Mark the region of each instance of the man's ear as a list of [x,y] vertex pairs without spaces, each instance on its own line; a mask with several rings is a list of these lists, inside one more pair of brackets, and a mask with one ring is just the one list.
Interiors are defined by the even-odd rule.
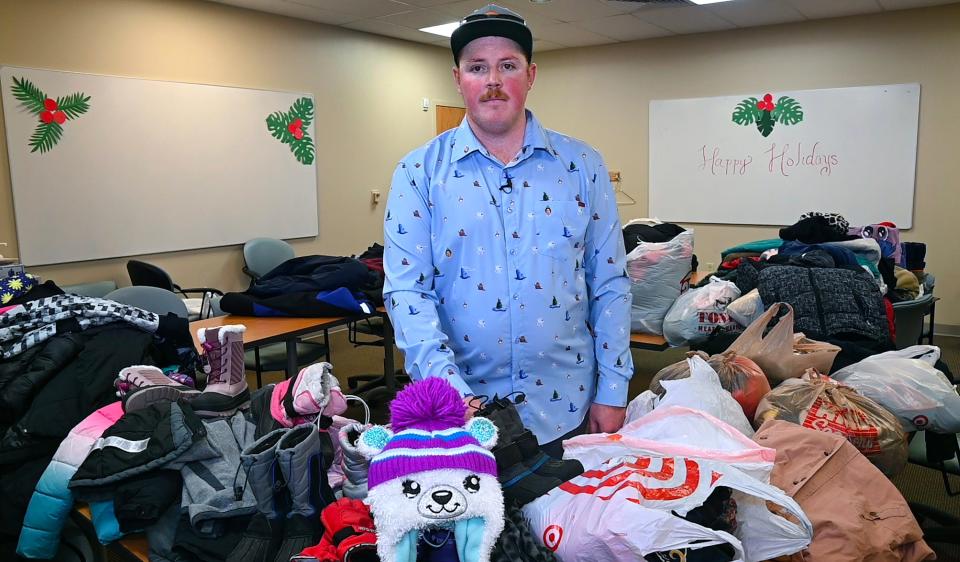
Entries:
[[528,90],[532,89],[536,78],[537,71],[537,67],[536,63],[530,62],[528,70]]
[[454,78],[458,93],[462,94],[460,87],[460,71],[458,66],[454,66],[452,69],[453,76]]

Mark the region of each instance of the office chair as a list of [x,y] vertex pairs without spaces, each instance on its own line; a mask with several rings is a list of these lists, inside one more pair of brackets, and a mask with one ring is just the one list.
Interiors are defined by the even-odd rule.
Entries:
[[[898,350],[921,343],[923,338],[928,336],[925,329],[925,318],[933,309],[935,299],[932,293],[927,293],[915,299],[893,303],[895,328],[896,332],[896,346]],[[932,328],[929,337],[932,345]]]
[[183,318],[188,318],[188,311],[184,301],[171,291],[151,286],[133,286],[117,289],[106,294],[103,298],[146,310],[162,316],[171,313]]
[[[222,292],[216,289],[207,287],[191,288],[182,288],[174,283],[172,279],[166,271],[152,264],[136,260],[129,260],[126,265],[132,286],[145,286],[154,287],[181,294],[184,298],[184,303],[187,307],[190,315],[189,319],[193,320],[210,317],[210,300],[214,295],[223,296]],[[199,299],[188,297],[191,293],[195,294],[199,293],[203,296]]]
[[[384,322],[388,320],[378,316],[375,316],[348,323],[348,341],[356,347],[365,346],[375,346],[384,347]],[[384,374],[362,374],[352,376],[347,378],[347,385],[351,393],[359,396],[363,396],[367,402],[377,402],[379,398],[393,398],[383,393],[386,383]],[[402,368],[395,371],[395,377],[398,388],[402,385],[408,384],[411,380]],[[371,341],[358,340],[358,333],[376,337]]]
[[[281,264],[295,257],[295,251],[286,241],[272,238],[255,238],[246,242],[243,247],[244,266],[242,271],[255,281]],[[286,369],[286,345],[281,343],[264,346],[257,346],[245,353],[245,368],[256,372],[257,386],[262,387],[262,371],[281,371]],[[324,343],[297,340],[297,357],[299,365],[307,365],[322,360],[331,362],[328,330],[323,330]],[[297,373],[288,373],[292,377]]]
[[118,288],[116,282],[109,280],[92,282],[59,286],[65,293],[76,294],[89,297],[101,298]]
[[[941,472],[947,496],[960,495],[960,488],[954,490],[951,484],[951,477],[960,476],[960,440],[956,434],[949,435],[939,434],[928,431],[916,432],[910,443],[909,462],[937,470]],[[923,529],[925,541],[934,542],[960,544],[960,517],[942,511],[926,505],[910,502],[911,510]]]

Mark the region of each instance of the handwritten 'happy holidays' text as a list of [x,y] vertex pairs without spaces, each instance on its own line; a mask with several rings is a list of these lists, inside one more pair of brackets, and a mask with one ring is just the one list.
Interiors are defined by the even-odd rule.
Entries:
[[[787,177],[798,168],[816,168],[821,176],[830,176],[839,163],[839,158],[837,154],[823,152],[818,141],[809,149],[804,148],[803,143],[798,143],[794,149],[789,143],[779,146],[772,142],[770,148],[764,151],[765,157],[762,161],[767,163],[766,169],[768,173]],[[711,151],[706,144],[699,150],[701,161],[698,168],[715,176],[745,176],[755,161],[752,155],[733,157],[722,155],[719,147],[713,147]]]

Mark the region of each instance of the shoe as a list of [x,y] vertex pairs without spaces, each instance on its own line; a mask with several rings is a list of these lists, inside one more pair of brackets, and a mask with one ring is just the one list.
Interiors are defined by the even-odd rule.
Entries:
[[237,410],[249,407],[250,395],[245,376],[243,344],[242,337],[246,327],[242,325],[226,325],[221,327],[198,330],[198,338],[202,345],[202,360],[204,364],[204,370],[207,374],[207,383],[202,393],[193,400],[192,405],[195,412],[202,417],[231,417]]
[[540,475],[535,471],[536,465],[530,465],[522,459],[519,448],[512,444],[501,448],[495,448],[493,452],[497,461],[498,471],[498,479],[501,485],[505,502],[520,507],[542,496],[551,490],[564,483],[566,481],[547,475]]
[[115,382],[118,391],[121,395],[121,401],[124,412],[130,412],[139,410],[159,402],[173,402],[182,398],[189,400],[199,395],[200,391],[177,382],[164,375],[160,369],[154,366],[134,365],[121,370]]
[[559,460],[549,456],[541,450],[535,435],[527,430],[515,443],[524,462],[533,467],[536,473],[541,475],[556,478],[564,482],[581,475],[585,469],[581,463],[575,459]]
[[340,428],[337,436],[342,454],[342,466],[345,478],[342,487],[343,497],[357,499],[365,499],[368,491],[367,484],[367,478],[370,460],[362,455],[358,450],[356,445],[361,433],[371,426],[358,423],[354,423]]

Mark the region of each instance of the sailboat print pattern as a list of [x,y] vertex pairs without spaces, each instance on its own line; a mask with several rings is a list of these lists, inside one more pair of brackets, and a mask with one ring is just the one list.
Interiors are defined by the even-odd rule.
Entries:
[[627,382],[633,370],[629,350],[629,286],[615,200],[602,159],[597,152],[580,141],[547,130],[529,112],[523,146],[514,161],[505,165],[489,154],[465,122],[409,154],[396,169],[384,217],[386,287],[398,345],[405,351],[407,369],[414,377],[443,376],[462,392],[505,395],[521,390],[527,399],[517,407],[523,421],[543,441],[550,441],[578,426],[592,401],[625,405]]

